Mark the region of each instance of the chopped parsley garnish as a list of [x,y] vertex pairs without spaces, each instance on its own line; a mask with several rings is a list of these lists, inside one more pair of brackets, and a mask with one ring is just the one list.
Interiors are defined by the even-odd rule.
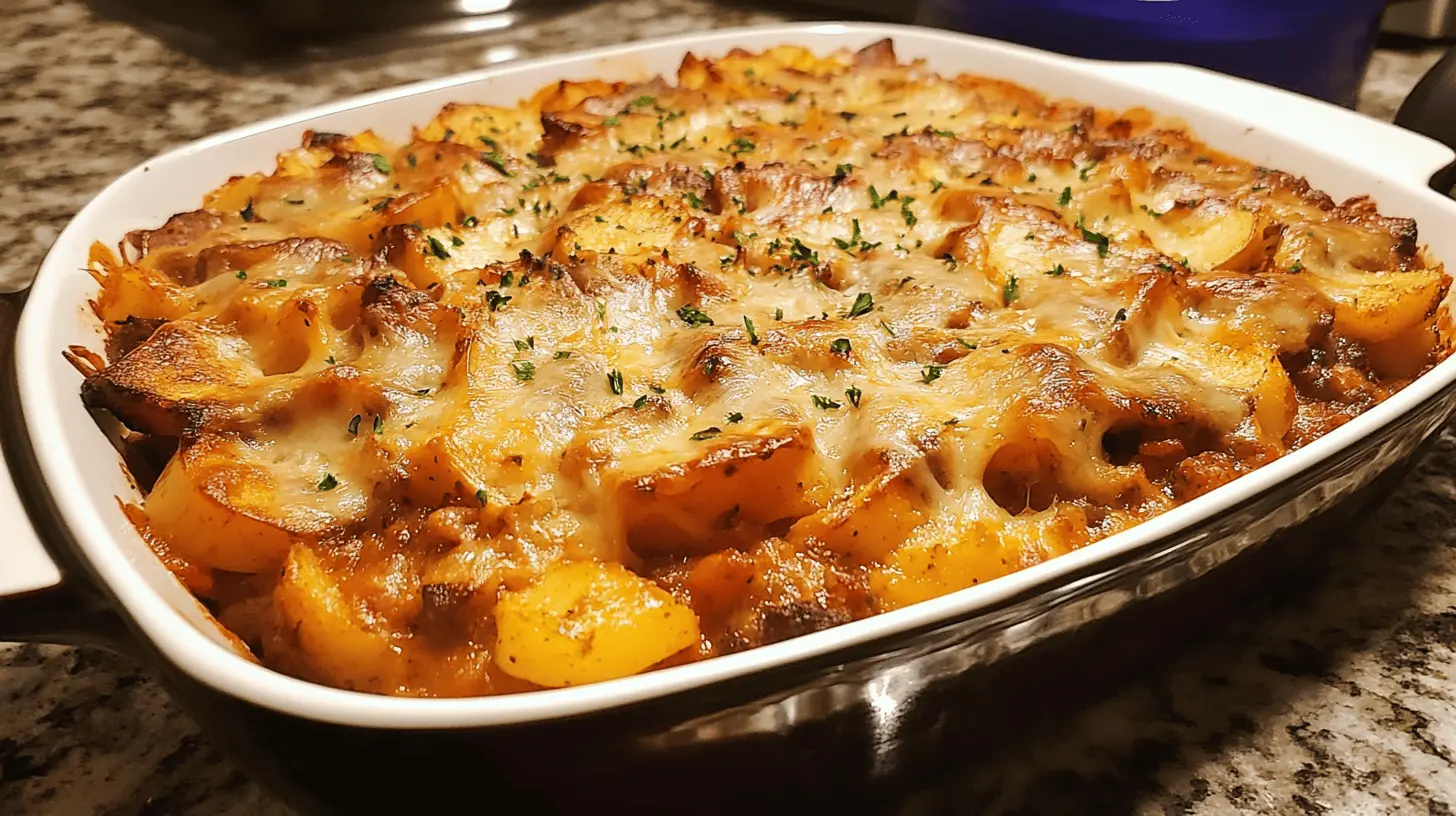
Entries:
[[689,326],[715,325],[713,319],[703,311],[690,304],[686,304],[676,310],[676,314]]
[[417,168],[418,164],[416,155],[412,153],[407,155],[407,162],[412,169]]
[[649,390],[656,394],[660,395],[665,393],[665,389],[658,385],[649,385]]
[[904,219],[907,226],[914,227],[919,220],[910,209],[910,205],[914,202],[915,198],[907,196],[902,200],[901,207],[901,214]]
[[526,382],[532,380],[535,374],[535,368],[534,363],[527,361],[517,361],[510,364],[514,371],[515,378],[521,382]]
[[524,352],[528,351],[532,346],[527,341],[516,339],[512,341],[517,351]]
[[751,153],[755,151],[756,147],[754,142],[745,138],[740,137],[734,139],[730,144],[728,152],[734,155],[742,153]]
[[1062,264],[1058,263],[1051,269],[1045,272],[1046,275],[1061,277],[1067,272]]
[[325,361],[327,365],[335,365],[336,363],[335,357],[333,355],[329,355]]
[[851,351],[851,341],[847,338],[838,338],[830,343],[830,349],[832,353],[842,356],[848,356]]
[[842,183],[854,170],[854,166],[849,163],[841,163],[836,166],[832,182],[836,186]]
[[383,433],[384,422],[381,415],[376,415],[373,420],[372,426],[374,434],[379,435]]
[[1119,308],[1116,313],[1114,317],[1115,322],[1124,322],[1127,318],[1127,313],[1125,308]]
[[624,388],[623,376],[619,370],[615,369],[608,373],[607,377],[609,388],[614,395],[619,395],[623,394]]
[[857,408],[859,407],[862,395],[862,391],[858,386],[853,386],[848,389],[846,389],[845,394],[851,405]]
[[271,288],[284,288],[288,285],[288,281],[282,278],[270,280],[265,282],[265,285]]
[[948,130],[934,130],[935,135],[946,138],[955,138],[955,132]]
[[1003,298],[1006,305],[1009,305],[1019,297],[1019,283],[1016,275],[1011,275],[1007,280],[1003,289]]
[[247,270],[238,270],[235,275],[236,278],[240,280],[246,280],[248,276]]
[[323,491],[329,491],[335,489],[339,483],[335,476],[330,473],[326,473],[323,479],[317,485],[318,490]]
[[1037,178],[1037,174],[1033,172],[1028,174],[1027,181],[1029,183],[1034,183]]
[[808,247],[797,238],[792,238],[791,244],[790,256],[793,260],[814,265],[818,265],[819,259],[817,252]]
[[508,170],[503,158],[500,153],[493,151],[488,153],[482,153],[480,156],[481,160],[503,174],[509,177],[516,175]]
[[930,182],[932,193],[937,192],[945,186],[944,182],[938,179],[932,178]]
[[464,245],[464,241],[458,236],[451,236],[451,240],[452,246],[458,247]]
[[960,345],[969,350],[977,350],[979,345],[971,343],[963,338],[957,336],[956,340]]
[[655,97],[648,95],[643,95],[635,99],[629,104],[628,108],[637,107],[644,107],[653,105],[656,102]]
[[1093,161],[1092,163],[1080,169],[1079,174],[1080,181],[1089,181],[1089,174],[1093,172],[1098,165],[1098,161]]
[[1072,192],[1070,186],[1066,186],[1058,197],[1056,202],[1058,206],[1064,207],[1069,205],[1072,197]]
[[238,213],[243,220],[250,223],[256,221],[257,217],[254,211],[254,203],[251,197],[248,201],[246,206]]
[[435,236],[428,236],[427,239],[430,251],[433,255],[440,259],[448,259],[452,256],[442,243]]
[[728,423],[733,424],[742,422],[744,418],[743,413],[735,411],[727,414],[725,418]]
[[1140,209],[1154,219],[1160,219],[1164,213],[1153,210],[1146,205],[1140,205]]
[[1097,253],[1100,258],[1104,258],[1108,257],[1109,251],[1109,238],[1105,235],[1089,230],[1085,226],[1082,216],[1079,216],[1076,226],[1081,231],[1083,239],[1089,242],[1094,243],[1097,247]]
[[1289,272],[1294,273],[1298,273],[1302,271],[1304,267],[1300,260],[1296,260],[1289,268]]
[[815,407],[824,410],[836,410],[842,407],[842,403],[819,395],[811,395],[811,400]]
[[639,410],[647,404],[648,400],[648,396],[644,394],[640,396],[633,402],[632,406],[634,410]]
[[384,156],[380,154],[372,154],[372,166],[381,173],[387,175],[392,172],[392,166],[389,160]]
[[563,350],[558,350],[553,355],[553,360],[560,360],[567,359],[572,356],[572,352]]
[[854,318],[866,314],[873,310],[874,306],[873,296],[869,293],[859,293],[845,317]]
[[288,204],[293,205],[302,205],[306,203],[303,199],[284,199]]
[[620,118],[616,116],[610,116],[603,119],[603,124],[609,127],[620,125]]
[[784,313],[782,308],[775,308],[775,320],[780,321],[784,320]]
[[721,433],[721,429],[715,426],[713,426],[693,433],[689,438],[694,441],[703,441],[715,437]]
[[923,367],[921,373],[921,378],[922,382],[928,384],[933,382],[941,377],[944,369],[941,365],[930,364]]
[[490,311],[494,312],[505,306],[512,298],[511,296],[502,295],[499,291],[491,289],[487,291],[485,296],[487,305]]
[[474,216],[467,216],[461,220],[461,226],[467,228],[475,227],[478,223],[478,219]]
[[697,195],[690,191],[683,194],[683,196],[693,208],[699,209],[703,209],[705,206],[703,202]]
[[1165,262],[1158,262],[1156,265],[1159,269],[1169,273],[1176,273],[1176,269],[1172,265]]
[[756,331],[754,324],[746,314],[743,318],[743,323],[751,345],[759,345],[759,337]]
[[476,490],[475,497],[478,503],[483,506],[487,504],[487,500],[488,496],[487,491],[483,488]]
[[514,272],[510,270],[506,270],[500,277],[500,286],[503,288],[511,286],[514,281]]
[[896,193],[892,191],[891,195],[887,197],[881,197],[873,184],[868,187],[868,193],[870,197],[872,208],[877,209],[881,208],[885,202],[895,197]]
[[884,331],[891,337],[896,337],[897,335],[893,328],[885,320],[881,319],[878,323]]
[[446,141],[451,141],[456,134],[453,129],[447,128],[443,134],[443,139]]
[[356,414],[351,419],[348,425],[348,432],[352,435],[357,435],[362,419],[362,415]]

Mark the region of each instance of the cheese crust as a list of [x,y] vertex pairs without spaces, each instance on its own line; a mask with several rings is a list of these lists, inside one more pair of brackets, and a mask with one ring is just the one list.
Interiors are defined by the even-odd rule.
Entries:
[[87,405],[113,413],[129,430],[123,452],[146,496],[132,516],[175,573],[264,664],[316,682],[384,694],[460,697],[600,681],[770,643],[980,584],[1094,542],[1213,489],[1315,439],[1384,399],[1448,355],[1451,330],[1441,308],[1451,280],[1418,244],[1413,221],[1382,216],[1365,197],[1337,203],[1294,176],[1224,155],[1146,110],[1100,111],[991,78],[937,75],[921,63],[899,63],[888,40],[860,51],[817,55],[795,46],[684,60],[674,81],[556,83],[513,108],[452,103],[401,146],[374,136],[311,132],[268,173],[232,178],[192,210],[92,254],[106,355],[73,350]]

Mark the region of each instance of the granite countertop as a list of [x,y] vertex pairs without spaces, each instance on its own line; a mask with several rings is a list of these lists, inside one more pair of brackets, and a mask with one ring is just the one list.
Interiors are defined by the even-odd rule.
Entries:
[[[908,802],[906,812],[1292,813],[1417,812],[1448,815],[1456,800],[1456,502],[1456,435],[1449,431],[1397,494],[1346,540],[1332,541],[1329,564],[1304,576],[1249,622],[1229,625],[1161,670],[1051,731]],[[530,27],[368,60],[344,61],[245,76],[212,69],[122,24],[99,20],[78,0],[10,0],[0,36],[0,265],[33,268],[69,217],[114,176],[153,154],[224,128],[349,94],[479,67],[493,61],[702,29],[783,19],[782,15],[700,0],[624,0],[583,9]],[[289,812],[243,776],[143,672],[122,658],[98,651],[36,646],[0,646],[0,814],[284,814]],[[1437,52],[1380,52],[1362,94],[1361,109],[1387,118]]]

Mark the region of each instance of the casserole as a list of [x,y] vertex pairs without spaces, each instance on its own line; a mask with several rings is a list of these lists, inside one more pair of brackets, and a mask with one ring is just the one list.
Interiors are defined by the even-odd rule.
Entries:
[[[842,754],[857,778],[889,778],[935,752],[958,721],[949,705],[980,672],[968,671],[1197,577],[1251,546],[1354,498],[1409,458],[1453,410],[1456,367],[1450,359],[1386,402],[1307,447],[1130,531],[995,582],[864,621],[721,659],[588,687],[491,699],[439,700],[390,699],[328,689],[271,673],[235,653],[133,531],[114,498],[132,490],[75,395],[79,381],[58,350],[96,341],[85,303],[94,287],[82,269],[91,240],[114,242],[126,230],[187,208],[229,173],[262,168],[306,126],[344,132],[422,121],[448,100],[508,102],[545,82],[562,78],[633,78],[671,71],[686,50],[712,54],[795,42],[820,51],[894,38],[902,58],[926,57],[937,71],[991,74],[1102,106],[1142,105],[1184,118],[1199,137],[1225,152],[1295,172],[1338,197],[1370,192],[1388,214],[1416,218],[1437,257],[1456,257],[1456,237],[1433,231],[1456,207],[1424,185],[1453,156],[1433,141],[1310,100],[1190,69],[1090,63],[958,35],[891,26],[817,25],[752,29],[593,52],[377,93],[215,137],[149,162],[121,179],[84,210],[59,238],[30,293],[14,348],[20,412],[7,405],[6,457],[27,495],[30,517],[45,533],[71,584],[92,579],[134,633],[130,639],[218,740],[243,754],[264,781],[291,792],[305,808],[356,810],[392,803],[450,802],[449,785],[412,786],[408,771],[492,786],[498,795],[588,795],[643,761],[664,779],[662,789],[694,785],[693,767],[787,768],[793,756],[813,762]],[[54,592],[61,573],[23,524],[18,498],[8,494],[0,588],[9,594],[0,634],[85,638],[96,600],[60,605]],[[540,760],[547,752],[574,758],[570,786]],[[361,791],[358,778],[382,780]]]

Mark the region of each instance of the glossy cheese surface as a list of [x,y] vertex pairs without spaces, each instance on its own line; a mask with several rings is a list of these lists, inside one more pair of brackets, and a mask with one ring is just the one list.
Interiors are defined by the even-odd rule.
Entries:
[[365,134],[308,133],[271,174],[232,178],[191,211],[92,254],[106,354],[71,351],[87,377],[82,397],[129,427],[126,457],[146,495],[134,514],[163,559],[265,665],[325,684],[386,694],[471,696],[594,682],[770,643],[982,583],[1083,546],[1209,491],[1325,433],[1382,400],[1447,356],[1450,331],[1438,309],[1451,280],[1418,244],[1414,222],[1382,216],[1366,198],[1337,203],[1293,176],[1218,153],[1149,111],[1102,111],[986,77],[938,75],[922,64],[900,64],[887,41],[855,53],[813,54],[795,47],[684,61],[676,77],[638,83],[560,82],[513,108],[451,104],[403,145]]

